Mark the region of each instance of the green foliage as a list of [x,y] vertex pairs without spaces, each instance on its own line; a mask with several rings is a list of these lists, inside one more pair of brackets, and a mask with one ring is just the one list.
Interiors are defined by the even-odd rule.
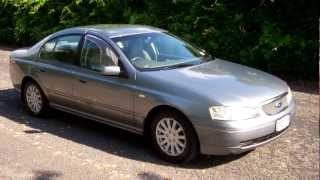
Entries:
[[7,43],[14,42],[14,33],[13,35],[14,29],[14,22],[12,17],[15,10],[15,8],[13,5],[13,1],[0,0],[0,42]]
[[317,64],[319,44],[318,39],[318,30],[319,6],[318,1],[312,0],[223,0],[210,1],[206,0],[99,0],[67,0],[63,1],[45,0],[0,0],[0,42],[24,45],[29,45],[58,30],[68,27],[92,24],[114,23],[147,24],[166,29],[206,50],[214,56],[251,66],[280,75],[297,79],[317,79],[318,66]]

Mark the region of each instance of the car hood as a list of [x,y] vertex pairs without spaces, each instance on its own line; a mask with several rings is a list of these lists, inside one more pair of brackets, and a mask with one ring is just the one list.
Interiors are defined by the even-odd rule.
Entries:
[[219,59],[216,60],[190,67],[167,70],[153,71],[148,73],[155,78],[159,78],[172,88],[179,87],[178,89],[183,89],[188,90],[210,99],[213,104],[216,104],[230,106],[256,106],[268,100],[287,92],[288,88],[286,82],[272,75],[258,70],[234,63]]

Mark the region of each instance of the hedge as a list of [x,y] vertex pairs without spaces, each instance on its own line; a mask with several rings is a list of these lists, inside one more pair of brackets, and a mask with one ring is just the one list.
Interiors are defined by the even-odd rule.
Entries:
[[206,50],[216,57],[255,67],[286,78],[316,80],[318,76],[318,57],[319,41],[318,22],[319,14],[318,9],[319,5],[317,0],[205,0],[75,0],[57,1],[53,0],[0,0],[0,44],[30,45],[49,34],[64,28],[75,26],[94,24],[112,23],[146,24],[166,29]]

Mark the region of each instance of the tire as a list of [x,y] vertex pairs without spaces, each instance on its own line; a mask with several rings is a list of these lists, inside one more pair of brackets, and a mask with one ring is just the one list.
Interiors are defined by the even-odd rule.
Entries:
[[[151,123],[150,129],[151,141],[152,146],[161,158],[172,163],[184,163],[193,160],[198,156],[199,152],[199,145],[197,137],[195,132],[193,128],[189,122],[184,116],[177,112],[173,111],[166,112],[160,113],[156,115]],[[169,129],[173,127],[176,127],[170,130]],[[163,127],[166,125],[167,128]],[[171,143],[171,145],[168,144]]]
[[41,89],[39,85],[32,81],[27,81],[23,89],[22,98],[24,106],[26,110],[30,115],[35,116],[41,116],[45,114],[48,110],[48,102],[46,97]]

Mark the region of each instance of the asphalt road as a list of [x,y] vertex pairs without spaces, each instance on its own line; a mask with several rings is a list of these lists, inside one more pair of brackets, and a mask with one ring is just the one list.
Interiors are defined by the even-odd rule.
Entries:
[[58,111],[54,111],[46,118],[41,119],[32,117],[26,114],[19,100],[19,95],[13,90],[8,73],[8,56],[9,50],[0,47],[0,179],[157,179],[257,179],[273,179],[277,178],[286,179],[319,179],[319,96],[316,90],[317,86],[312,84],[298,82],[293,84],[294,94],[297,104],[297,110],[291,127],[281,138],[274,141],[249,153],[235,156],[201,156],[197,161],[179,166],[167,163],[159,159],[150,149],[142,137],[117,129]]

